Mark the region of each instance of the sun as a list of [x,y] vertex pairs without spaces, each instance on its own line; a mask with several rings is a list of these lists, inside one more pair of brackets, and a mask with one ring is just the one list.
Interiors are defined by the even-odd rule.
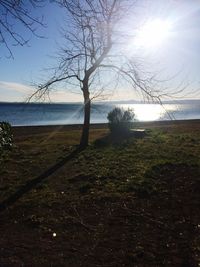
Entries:
[[169,37],[171,33],[171,25],[170,21],[158,19],[154,19],[154,20],[149,21],[146,23],[139,29],[135,39],[135,45],[140,48],[154,48],[159,46],[168,40]]

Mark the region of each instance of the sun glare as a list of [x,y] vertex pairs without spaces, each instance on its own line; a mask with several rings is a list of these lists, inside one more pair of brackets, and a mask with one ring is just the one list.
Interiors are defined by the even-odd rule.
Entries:
[[159,19],[155,19],[155,20],[148,21],[143,27],[138,30],[138,34],[136,36],[135,43],[137,47],[142,48],[154,48],[164,43],[169,37],[171,29],[171,23],[168,21]]

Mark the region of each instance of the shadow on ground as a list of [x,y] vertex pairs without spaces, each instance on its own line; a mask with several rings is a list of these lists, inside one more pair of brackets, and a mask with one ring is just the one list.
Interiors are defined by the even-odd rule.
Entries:
[[110,133],[107,135],[101,138],[96,140],[94,144],[95,144],[96,147],[103,147],[109,145],[119,145],[133,138],[137,139],[141,139],[145,137],[148,133],[148,132],[150,132],[143,129],[139,129],[137,130],[133,130],[129,132],[125,133]]
[[13,204],[22,197],[28,192],[30,191],[36,186],[42,182],[47,178],[58,170],[63,166],[69,161],[75,157],[82,149],[79,148],[79,147],[74,150],[68,155],[58,162],[46,170],[41,174],[37,177],[29,181],[6,199],[0,203],[0,212],[4,211],[6,209]]

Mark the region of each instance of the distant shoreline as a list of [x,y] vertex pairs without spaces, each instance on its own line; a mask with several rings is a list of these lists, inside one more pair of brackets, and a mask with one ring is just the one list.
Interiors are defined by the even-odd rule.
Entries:
[[[23,135],[41,134],[51,132],[59,132],[75,130],[81,130],[82,128],[82,124],[70,124],[66,125],[50,125],[30,126],[12,126],[13,131],[14,135],[20,135],[25,136]],[[200,127],[200,119],[193,119],[189,120],[169,120],[159,121],[137,122],[135,123],[135,127],[140,128],[153,128],[177,126],[196,126]],[[92,123],[90,129],[104,129],[108,128],[108,124],[106,123]]]
[[[83,101],[65,102],[23,102],[19,101],[14,102],[4,101],[0,101],[0,104],[10,104],[30,105],[59,105],[78,104],[82,104],[83,106]],[[91,103],[96,104],[148,104],[156,104],[160,105],[160,103],[156,103],[152,101],[147,102],[149,101],[136,100],[132,99],[130,100],[116,100],[94,101]],[[175,104],[192,103],[199,102],[200,100],[200,99],[176,99],[174,100],[163,100],[162,103],[165,104]]]
[[[80,126],[83,121],[83,108],[82,104],[39,104],[33,103],[35,104],[0,104],[0,121],[5,121],[9,122],[13,126],[19,127],[28,126],[47,126],[52,125],[56,127],[59,125],[72,125],[76,124],[76,127],[80,127]],[[196,120],[200,119],[200,101],[184,104],[178,105],[174,104],[170,104],[163,109],[160,105],[142,104],[131,104],[126,106],[125,103],[119,103],[119,107],[126,109],[130,108],[134,111],[136,119],[142,123],[144,122],[161,121],[165,121],[171,118],[179,120]],[[116,106],[112,104],[98,104],[96,103],[91,110],[91,123],[95,124],[100,124],[102,125],[107,123],[107,114]]]

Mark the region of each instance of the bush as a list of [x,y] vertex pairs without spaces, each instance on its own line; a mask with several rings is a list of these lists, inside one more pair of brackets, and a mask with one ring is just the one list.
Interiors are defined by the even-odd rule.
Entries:
[[112,134],[125,134],[129,133],[132,126],[133,126],[133,122],[135,115],[133,111],[131,109],[125,110],[121,108],[116,107],[116,108],[109,112],[107,118],[109,122],[108,125],[110,130]]
[[10,150],[12,148],[13,142],[13,138],[11,129],[11,125],[9,123],[5,122],[0,122],[0,158],[6,150]]

